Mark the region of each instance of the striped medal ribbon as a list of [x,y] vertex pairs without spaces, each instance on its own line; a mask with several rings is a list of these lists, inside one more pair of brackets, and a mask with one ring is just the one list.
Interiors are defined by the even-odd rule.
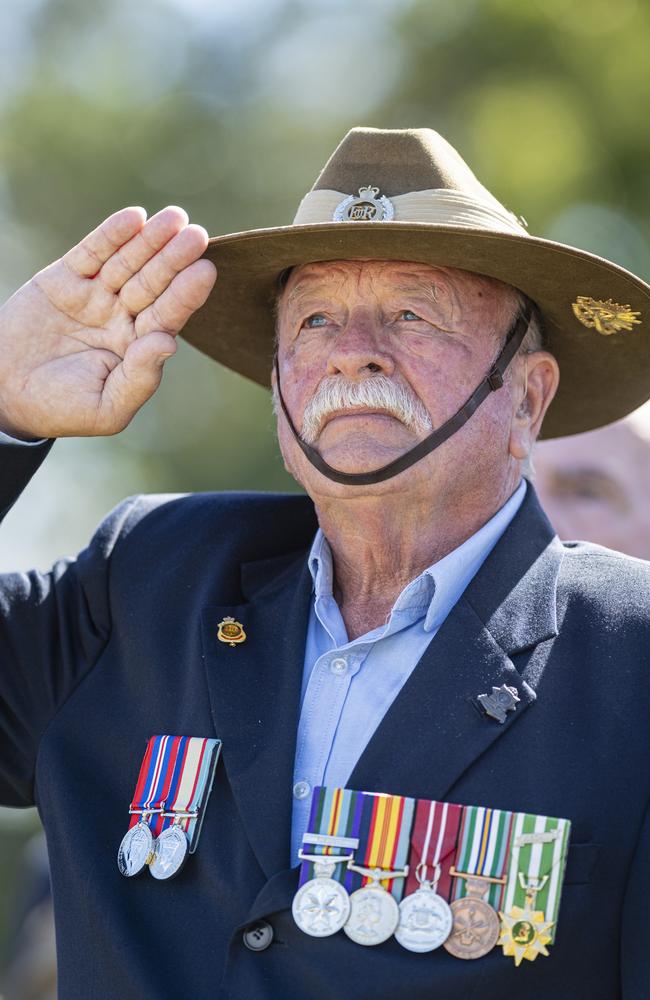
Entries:
[[396,930],[399,919],[398,902],[401,898],[408,869],[407,861],[415,803],[415,799],[399,796],[364,792],[358,837],[359,846],[348,866],[353,879],[350,887],[354,889],[350,897],[350,914],[343,930],[356,943],[368,946],[377,945],[388,939]]
[[450,869],[450,875],[456,880],[452,892],[454,899],[451,905],[453,924],[451,933],[444,943],[444,948],[457,958],[472,960],[484,956],[496,945],[500,930],[497,910],[501,903],[509,854],[513,817],[512,812],[476,806],[464,806],[455,864]]
[[301,861],[299,888],[292,903],[292,913],[297,926],[306,934],[317,937],[330,936],[342,929],[350,913],[350,900],[346,885],[350,878],[347,867],[358,847],[364,800],[363,793],[347,789],[318,786],[313,791],[308,825],[299,854]]
[[454,856],[462,814],[462,806],[425,800],[419,800],[416,806],[409,859],[409,870],[404,899],[399,903],[400,916],[394,938],[407,950],[420,953],[431,951],[443,944],[451,932],[453,920],[452,912],[447,900],[451,882],[449,871]]
[[167,879],[179,873],[188,855],[196,850],[206,803],[211,790],[221,747],[221,740],[201,737],[158,735],[149,739],[129,811],[131,818],[129,829],[122,841],[118,853],[118,868],[124,876],[135,876],[147,866],[156,879]]
[[501,934],[498,942],[503,948],[504,955],[513,957],[517,968],[524,959],[532,961],[539,955],[548,956],[547,946],[554,942],[571,825],[569,820],[528,814],[517,813],[514,820],[509,864],[501,917]]

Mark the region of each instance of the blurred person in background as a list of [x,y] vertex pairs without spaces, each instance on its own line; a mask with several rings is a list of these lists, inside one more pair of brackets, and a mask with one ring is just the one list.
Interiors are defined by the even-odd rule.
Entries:
[[534,484],[544,508],[562,540],[585,539],[646,560],[650,559],[650,405],[646,404],[623,420],[587,433],[540,442],[534,452]]

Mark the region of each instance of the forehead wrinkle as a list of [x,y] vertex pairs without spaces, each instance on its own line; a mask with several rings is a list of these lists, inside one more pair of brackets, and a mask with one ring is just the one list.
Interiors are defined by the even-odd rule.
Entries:
[[[312,266],[311,271],[309,265],[302,265],[300,270],[306,269],[306,273],[300,273],[295,279],[295,283],[281,297],[282,304],[289,308],[306,297],[318,295],[326,290],[331,293],[331,285],[327,285],[327,278],[331,275],[324,276],[321,271],[315,271],[316,264]],[[337,288],[341,286],[345,280],[346,272],[343,267],[332,267],[331,271],[338,277]],[[313,282],[308,279],[315,278]]]
[[[364,278],[374,287],[379,279],[384,277],[387,270],[393,270],[401,265],[403,269],[406,262],[360,260],[362,261],[318,262],[299,266],[294,285],[284,295],[284,303],[289,307],[306,294],[318,294],[331,290],[333,283],[339,287],[347,280],[353,280],[358,288]],[[393,289],[405,293],[411,293],[416,289],[436,301],[439,288],[434,276],[439,273],[439,269],[423,265],[413,265],[413,271],[402,270],[397,272],[399,279],[396,283],[389,274],[389,291]],[[338,279],[335,283],[330,281],[331,278]],[[440,284],[445,285],[444,277]]]

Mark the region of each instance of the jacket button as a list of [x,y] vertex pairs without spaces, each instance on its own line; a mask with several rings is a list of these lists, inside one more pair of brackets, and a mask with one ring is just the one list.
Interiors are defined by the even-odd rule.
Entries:
[[259,952],[265,950],[271,945],[274,937],[274,932],[272,926],[263,920],[245,929],[243,936],[243,943],[250,951]]

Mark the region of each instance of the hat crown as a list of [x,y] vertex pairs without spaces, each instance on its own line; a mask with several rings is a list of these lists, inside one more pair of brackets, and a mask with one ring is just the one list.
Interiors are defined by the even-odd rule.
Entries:
[[350,130],[337,147],[316,180],[312,190],[332,190],[351,193],[369,185],[377,186],[383,194],[390,198],[411,192],[435,189],[459,191],[504,210],[502,205],[479,181],[460,155],[440,134],[428,128],[395,130],[357,127]]

